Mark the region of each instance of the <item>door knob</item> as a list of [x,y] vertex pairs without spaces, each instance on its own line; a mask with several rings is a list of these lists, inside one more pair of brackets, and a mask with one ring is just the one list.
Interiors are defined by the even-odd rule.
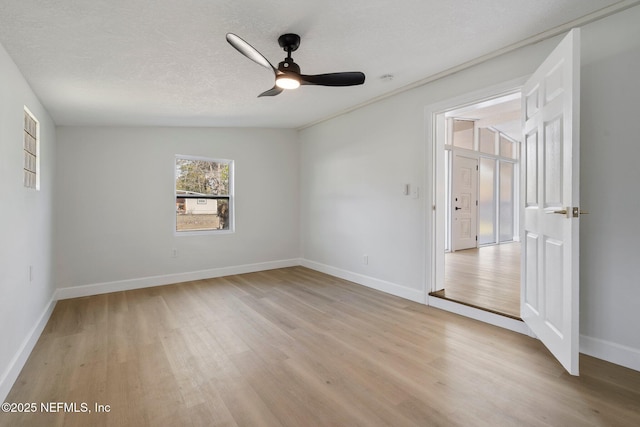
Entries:
[[569,208],[565,209],[550,211],[545,212],[548,214],[557,214],[566,215],[569,219],[572,215],[575,219],[581,215],[588,214],[590,212],[581,210],[577,207],[573,207],[572,209]]
[[566,208],[566,209],[557,210],[549,211],[544,212],[547,214],[560,214],[566,216],[568,219],[570,216],[569,211],[570,213],[570,208]]
[[456,212],[457,210],[461,210],[463,208],[457,207],[455,207]]

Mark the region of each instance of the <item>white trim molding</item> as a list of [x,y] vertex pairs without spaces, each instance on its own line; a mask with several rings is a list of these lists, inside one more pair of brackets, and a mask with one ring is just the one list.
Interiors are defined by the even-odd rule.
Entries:
[[580,335],[580,352],[584,354],[616,364],[633,370],[640,371],[640,349],[633,348],[588,336]]
[[427,302],[429,306],[440,309],[496,326],[526,335],[531,335],[529,328],[523,321],[504,316],[458,303],[441,298],[429,296]]
[[300,264],[301,266],[327,274],[371,288],[396,296],[420,303],[424,303],[424,291],[410,288],[397,284],[357,273],[331,266],[305,259],[301,259]]
[[24,340],[18,351],[13,358],[5,371],[1,373],[0,380],[0,402],[4,402],[35,346],[49,320],[57,302],[55,298],[52,298],[47,305],[36,323]]
[[238,274],[242,274],[296,266],[300,265],[300,259],[293,259],[273,261],[218,268],[189,272],[155,276],[146,277],[85,285],[68,287],[58,289],[56,295],[56,299],[59,300],[82,297],[101,294],[173,284],[197,280],[201,280]]

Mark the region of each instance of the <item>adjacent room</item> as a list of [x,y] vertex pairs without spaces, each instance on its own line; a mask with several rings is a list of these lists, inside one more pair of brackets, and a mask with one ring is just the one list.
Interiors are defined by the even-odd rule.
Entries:
[[522,136],[521,117],[521,96],[518,92],[449,111],[445,114],[444,145],[444,182],[435,184],[444,186],[445,200],[445,224],[444,245],[445,251],[444,282],[430,295],[458,302],[506,316],[520,318],[520,259],[519,212],[520,200],[519,175],[520,149]]
[[637,109],[640,96],[640,0],[494,0],[487,2],[356,0],[239,2],[207,1],[21,1],[0,7],[0,219],[0,426],[319,426],[386,425],[563,426],[640,425],[640,296],[636,186],[640,180]]

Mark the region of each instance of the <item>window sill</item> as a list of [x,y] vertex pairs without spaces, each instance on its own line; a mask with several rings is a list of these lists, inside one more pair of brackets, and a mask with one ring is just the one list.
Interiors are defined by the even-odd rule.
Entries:
[[178,237],[195,236],[204,236],[223,235],[234,234],[236,230],[193,230],[191,231],[174,231],[174,236]]

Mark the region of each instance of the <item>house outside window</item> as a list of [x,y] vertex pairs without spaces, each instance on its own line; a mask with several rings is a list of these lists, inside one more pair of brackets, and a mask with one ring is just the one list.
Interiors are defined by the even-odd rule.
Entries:
[[176,213],[176,232],[182,233],[205,232],[221,232],[234,230],[233,176],[233,161],[225,159],[214,159],[177,155],[175,161],[175,191]]

